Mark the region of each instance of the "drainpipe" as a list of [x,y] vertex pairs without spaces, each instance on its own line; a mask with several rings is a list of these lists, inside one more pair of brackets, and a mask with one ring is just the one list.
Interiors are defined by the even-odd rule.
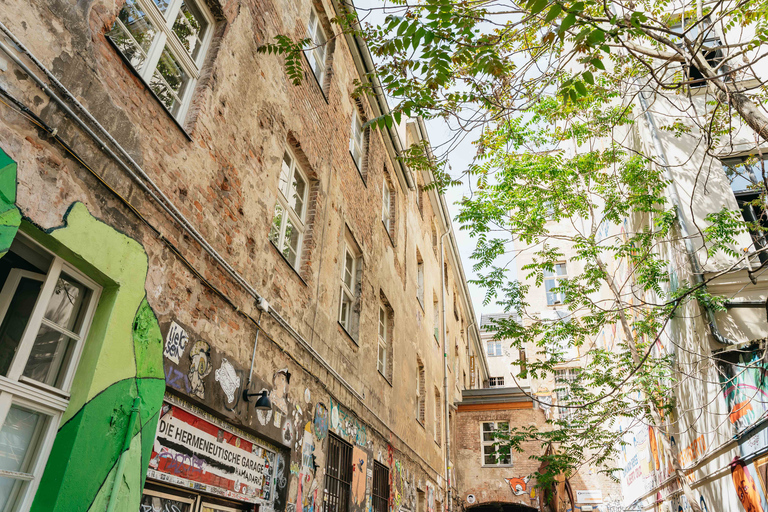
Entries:
[[108,505],[106,512],[113,512],[118,501],[116,498],[118,493],[125,467],[125,463],[127,459],[126,454],[130,447],[133,432],[139,411],[140,398],[138,396],[134,399],[122,449],[118,463],[111,493]]
[[444,243],[445,237],[451,233],[448,228],[440,237],[440,264],[441,286],[441,300],[442,306],[441,325],[443,344],[443,371],[444,373],[443,384],[445,438],[445,477],[447,493],[446,498],[448,512],[452,512],[452,498],[450,472],[450,435],[449,412],[448,387],[448,342],[446,334],[447,330],[446,321],[445,290],[447,284],[445,277],[445,256]]
[[[666,154],[658,135],[658,131],[654,120],[645,97],[645,93],[642,89],[638,96],[646,121],[649,126],[654,148],[662,162],[664,179],[670,182],[669,192],[670,198],[677,211],[678,224],[684,243],[687,255],[695,277],[696,283],[706,290],[706,286],[703,276],[703,272],[699,264],[694,246],[689,233],[685,217],[682,213],[682,203],[679,196],[677,186],[672,176]],[[737,342],[723,336],[718,329],[714,311],[705,304],[699,303],[706,313],[709,328],[712,335],[718,343],[726,345],[735,345]]]

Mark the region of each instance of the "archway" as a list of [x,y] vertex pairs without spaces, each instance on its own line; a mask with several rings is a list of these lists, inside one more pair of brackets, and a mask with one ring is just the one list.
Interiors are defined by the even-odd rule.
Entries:
[[538,512],[538,508],[520,503],[506,502],[491,502],[489,503],[484,503],[465,508],[466,512]]

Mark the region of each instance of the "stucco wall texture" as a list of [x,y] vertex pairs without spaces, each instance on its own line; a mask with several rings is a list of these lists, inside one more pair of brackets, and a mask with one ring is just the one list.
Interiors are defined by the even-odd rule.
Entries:
[[[9,0],[0,12],[1,20],[119,142],[190,223],[231,266],[264,297],[290,328],[267,314],[263,315],[250,391],[275,390],[275,376],[280,369],[292,374],[278,412],[267,423],[243,400],[229,401],[214,374],[226,358],[241,378],[238,398],[247,382],[259,314],[254,299],[155,200],[34,84],[28,75],[0,53],[0,86],[56,131],[58,140],[7,105],[0,105],[0,146],[18,166],[16,202],[28,233],[112,284],[112,314],[93,326],[111,346],[85,347],[70,401],[35,503],[34,510],[103,510],[111,484],[109,471],[119,454],[119,446],[98,433],[105,427],[123,433],[133,395],[141,395],[142,436],[135,436],[117,510],[137,511],[156,415],[164,391],[179,396],[242,429],[271,441],[282,449],[275,509],[311,510],[323,492],[327,431],[313,427],[326,411],[327,428],[358,448],[370,466],[375,458],[391,468],[391,504],[416,510],[418,492],[425,492],[427,511],[444,502],[445,435],[435,440],[436,417],[442,412],[444,347],[434,337],[433,309],[440,300],[440,265],[432,228],[439,225],[435,192],[423,193],[423,209],[386,149],[382,133],[371,131],[364,177],[348,153],[352,113],[358,108],[351,94],[359,72],[346,38],[335,38],[324,92],[305,63],[307,79],[298,87],[287,81],[280,57],[258,54],[255,49],[278,34],[304,35],[311,2],[211,0],[209,6],[216,17],[214,38],[188,115],[180,128],[106,38],[123,1]],[[311,183],[302,264],[294,271],[268,239],[284,150],[292,147]],[[456,401],[469,367],[471,314],[456,261],[449,257],[446,288],[447,358],[450,403]],[[355,342],[337,322],[345,232],[349,232],[362,252],[359,337]],[[378,309],[383,296],[393,313],[391,377],[376,370]],[[177,363],[158,354],[173,324],[185,331],[190,342]],[[381,221],[382,186],[386,178],[393,188],[394,226],[390,237]],[[417,363],[420,359],[426,372],[426,424],[417,422]],[[313,442],[316,468],[298,484],[303,443]],[[208,373],[196,372],[191,346],[206,347]],[[370,508],[370,476],[353,503],[353,511]],[[424,262],[424,305],[417,300],[417,249]],[[325,22],[336,14],[330,1],[314,3]],[[367,117],[374,115],[366,97],[359,100]],[[86,442],[90,455],[79,452],[77,443]]]

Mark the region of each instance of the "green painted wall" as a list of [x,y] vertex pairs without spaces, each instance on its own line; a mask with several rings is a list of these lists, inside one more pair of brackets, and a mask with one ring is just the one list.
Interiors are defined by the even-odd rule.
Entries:
[[[104,287],[73,383],[70,404],[63,417],[32,507],[33,512],[67,512],[104,510],[110,498],[115,470],[127,434],[132,438],[122,481],[116,497],[119,511],[132,512],[138,510],[142,490],[165,388],[162,361],[162,339],[157,319],[146,300],[144,287],[148,266],[146,253],[139,243],[93,217],[82,203],[74,203],[65,217],[63,225],[46,235],[24,223],[22,229],[100,283]],[[131,406],[136,395],[141,399],[139,417],[133,432],[127,432]],[[4,234],[0,229],[0,250]],[[5,179],[0,173],[0,189]]]

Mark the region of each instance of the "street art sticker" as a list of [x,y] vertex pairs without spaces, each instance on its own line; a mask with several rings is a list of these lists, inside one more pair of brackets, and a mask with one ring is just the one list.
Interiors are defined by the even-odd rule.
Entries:
[[314,452],[314,441],[309,421],[305,426],[302,445],[302,452],[301,465],[298,471],[298,483],[296,504],[297,512],[314,512],[316,506],[317,494],[317,480],[314,478],[316,466]]
[[216,419],[202,416],[165,401],[162,408],[155,441],[153,445],[147,476],[159,480],[186,487],[191,487],[215,494],[253,503],[271,504],[274,450],[254,438],[245,438],[246,434],[235,434],[213,423]]
[[183,353],[189,341],[186,331],[176,323],[172,321],[167,334],[163,355],[166,358],[178,365],[180,361],[180,357]]
[[427,512],[435,512],[435,490],[433,484],[427,481],[426,485],[427,503]]
[[527,493],[527,484],[530,478],[526,477],[517,477],[513,478],[506,478],[504,479],[509,485],[512,492],[515,496],[519,496],[523,495]]
[[215,380],[219,382],[227,398],[227,403],[232,403],[235,398],[235,393],[240,389],[241,379],[237,374],[232,364],[225,358],[223,358],[220,368],[215,373]]
[[362,505],[365,499],[366,483],[366,477],[368,462],[367,454],[363,450],[354,445],[352,453],[353,470],[352,479],[352,494],[353,500],[356,505]]
[[188,373],[188,377],[190,386],[190,392],[201,399],[205,398],[204,378],[211,372],[210,357],[210,347],[208,343],[202,340],[194,343],[191,348],[189,353],[190,361],[190,369]]
[[287,401],[291,376],[290,372],[286,369],[280,369],[273,376],[273,390],[270,395],[270,399],[274,407],[276,407],[284,414],[288,414],[289,410]]

